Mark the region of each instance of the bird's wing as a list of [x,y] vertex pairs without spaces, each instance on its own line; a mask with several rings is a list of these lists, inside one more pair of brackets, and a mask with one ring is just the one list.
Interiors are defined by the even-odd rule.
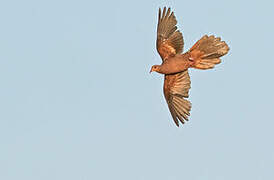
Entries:
[[169,75],[165,75],[164,88],[164,94],[171,114],[173,119],[177,126],[179,126],[179,121],[184,124],[184,120],[188,120],[188,116],[190,115],[191,105],[191,104],[188,100],[184,99],[189,97],[188,92],[189,94],[189,92],[191,81],[187,70],[184,71],[179,73]]
[[175,17],[174,12],[171,12],[170,7],[166,12],[166,7],[164,7],[163,12],[164,13],[161,13],[161,9],[159,8],[158,22],[157,31],[157,40],[156,42],[157,50],[161,57],[163,61],[167,59],[168,57],[173,56],[176,54],[178,54],[182,53],[184,44],[182,33],[178,30],[176,25],[177,21]]

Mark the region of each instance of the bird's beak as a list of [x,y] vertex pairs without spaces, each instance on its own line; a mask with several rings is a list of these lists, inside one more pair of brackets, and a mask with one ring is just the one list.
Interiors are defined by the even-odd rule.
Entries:
[[152,71],[152,69],[151,69],[149,73],[153,72]]

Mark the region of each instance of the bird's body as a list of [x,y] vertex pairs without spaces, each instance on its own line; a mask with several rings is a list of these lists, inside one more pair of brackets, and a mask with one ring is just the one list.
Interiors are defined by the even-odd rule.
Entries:
[[177,126],[179,126],[179,121],[184,124],[184,120],[188,120],[188,116],[190,116],[191,104],[187,99],[190,87],[190,78],[188,72],[188,68],[204,69],[210,69],[215,67],[215,65],[221,63],[220,57],[228,53],[229,48],[225,42],[218,38],[212,35],[210,36],[205,35],[193,45],[191,49],[185,53],[182,53],[184,44],[182,33],[176,28],[177,21],[173,13],[168,7],[168,11],[165,7],[162,14],[160,8],[159,11],[157,33],[157,40],[156,42],[157,50],[162,59],[162,64],[152,66],[151,71],[155,71],[162,74],[165,74],[164,87],[164,95],[173,119]]
[[162,74],[172,74],[176,73],[181,72],[189,68],[193,63],[189,58],[190,58],[189,53],[186,53],[182,54],[177,54],[174,56],[169,58],[165,61],[164,61],[160,67],[160,70],[158,72]]

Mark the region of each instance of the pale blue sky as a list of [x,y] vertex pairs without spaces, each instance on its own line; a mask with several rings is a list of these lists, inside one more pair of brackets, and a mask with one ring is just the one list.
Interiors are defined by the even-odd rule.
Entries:
[[[224,1],[211,0],[203,1],[121,1],[89,1],[85,0],[71,1],[64,0],[32,1],[11,0],[0,2],[0,133],[0,180],[158,180],[265,180],[274,178],[274,122],[273,47],[274,40],[273,1],[240,1],[236,0]],[[223,58],[223,62],[214,69],[206,71],[190,70],[192,85],[190,92],[190,99],[193,105],[190,121],[178,129],[173,122],[166,105],[162,92],[163,77],[157,73],[148,74],[151,65],[162,63],[155,48],[156,28],[158,7],[172,6],[178,21],[178,26],[184,35],[186,51],[204,34],[212,34],[222,37],[231,47],[230,53]]]

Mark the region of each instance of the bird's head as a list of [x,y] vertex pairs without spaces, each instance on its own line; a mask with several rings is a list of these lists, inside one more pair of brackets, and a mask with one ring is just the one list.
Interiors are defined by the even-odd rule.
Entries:
[[150,73],[154,71],[159,72],[161,67],[159,66],[161,65],[153,65],[151,68]]

